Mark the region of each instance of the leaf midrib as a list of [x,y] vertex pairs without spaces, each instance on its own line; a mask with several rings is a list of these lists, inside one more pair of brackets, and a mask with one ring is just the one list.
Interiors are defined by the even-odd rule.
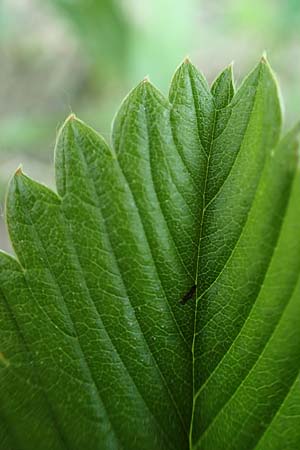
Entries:
[[[210,146],[209,147],[209,152],[207,156],[205,175],[204,186],[202,194],[203,201],[202,208],[199,231],[196,264],[195,280],[196,290],[196,295],[194,315],[194,327],[193,331],[192,352],[192,377],[193,399],[191,421],[190,425],[189,440],[189,444],[191,450],[193,446],[192,439],[193,426],[195,409],[196,404],[195,379],[195,346],[196,334],[197,320],[198,298],[198,292],[199,288],[198,285],[199,269],[200,253],[203,229],[205,210],[206,188],[207,188],[208,176],[210,163],[210,159],[213,146],[215,129],[217,116],[217,111],[215,108],[214,114],[212,130]],[[196,111],[196,105],[195,100],[194,89],[191,78],[190,79],[193,95],[194,105]]]
[[[196,296],[194,320],[194,327],[192,349],[193,384],[193,404],[189,437],[190,450],[193,448],[193,441],[192,437],[194,416],[196,403],[197,394],[195,391],[195,345],[196,335],[197,317],[198,303],[211,286],[216,280],[215,280],[198,296],[199,285],[198,287],[200,251],[201,251],[201,242],[203,238],[203,227],[205,214],[209,205],[210,205],[220,193],[226,182],[229,178],[235,165],[249,127],[251,121],[250,119],[252,115],[261,81],[261,77],[259,73],[255,94],[252,101],[251,110],[249,114],[248,122],[242,139],[228,173],[214,196],[209,200],[208,204],[205,204],[209,170],[210,166],[210,160],[215,140],[215,130],[218,112],[221,110],[215,107],[212,127],[211,140],[209,146],[209,152],[207,156],[206,171],[203,192],[203,205],[200,223],[198,245],[195,280],[196,288]],[[251,207],[250,207],[239,236],[234,246],[230,255],[227,259],[224,265],[225,267],[227,264],[229,259],[233,253],[244,229],[247,222]],[[196,104],[192,78],[189,72],[189,77],[192,89],[195,112],[197,118],[197,106]],[[235,106],[234,102],[237,92],[236,92],[230,102],[225,108],[232,108]],[[262,169],[257,184],[258,187],[263,171]],[[222,132],[225,132],[228,125],[228,120]],[[214,104],[215,104],[214,96],[212,96]],[[255,199],[255,193],[252,198]],[[224,266],[221,271],[223,273]]]

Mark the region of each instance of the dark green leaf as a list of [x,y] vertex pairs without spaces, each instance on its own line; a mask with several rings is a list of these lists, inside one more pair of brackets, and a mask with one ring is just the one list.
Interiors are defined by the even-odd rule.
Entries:
[[298,126],[281,139],[281,112],[275,80],[267,62],[263,59],[235,93],[231,67],[224,70],[210,88],[204,78],[187,59],[174,74],[168,100],[145,79],[125,99],[114,121],[111,148],[96,132],[72,115],[67,119],[58,136],[55,157],[57,194],[30,179],[19,169],[11,181],[7,198],[7,223],[17,259],[0,253],[0,447],[10,450],[53,449],[177,450],[192,449],[299,449],[300,401],[299,395],[300,341],[299,313],[300,233],[300,180],[296,162]]

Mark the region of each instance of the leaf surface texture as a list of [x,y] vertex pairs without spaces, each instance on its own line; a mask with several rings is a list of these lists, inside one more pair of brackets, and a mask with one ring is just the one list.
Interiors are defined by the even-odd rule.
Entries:
[[[281,137],[281,110],[276,82],[268,63],[263,59],[235,91],[231,67],[226,68],[210,87],[201,73],[187,60],[178,68],[173,78],[167,100],[149,81],[144,80],[127,96],[114,120],[111,146],[93,130],[73,115],[68,118],[59,133],[55,153],[57,193],[32,180],[19,169],[10,182],[6,212],[8,228],[17,258],[0,253],[0,447],[9,450],[51,449],[147,450],[298,449],[300,444],[300,329],[299,325],[300,309],[300,186],[297,152],[298,125]],[[179,302],[189,292],[189,298],[184,305]]]

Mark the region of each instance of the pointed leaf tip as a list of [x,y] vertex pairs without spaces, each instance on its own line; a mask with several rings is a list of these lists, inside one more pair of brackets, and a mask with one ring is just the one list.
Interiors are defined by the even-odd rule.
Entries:
[[235,64],[234,60],[232,61],[228,64],[227,69],[228,71],[233,72],[234,62]]
[[55,148],[54,152],[55,152],[56,155],[57,148],[61,138],[64,134],[64,133],[68,133],[75,125],[82,121],[73,113],[71,113],[65,120],[59,129],[57,133]]
[[[139,100],[137,101],[142,101],[143,97],[146,96],[146,98],[149,94],[151,95],[153,99],[158,98],[164,98],[163,94],[159,91],[159,90],[150,80],[148,76],[146,76],[136,87],[132,89],[132,90],[125,99],[123,103],[123,106],[126,102],[130,101],[129,102],[134,98]],[[120,112],[122,106],[119,111]]]
[[265,50],[262,54],[261,58],[261,62],[264,63],[268,63],[267,53]]
[[15,172],[15,176],[19,176],[23,175],[23,169],[21,164],[16,170]]
[[62,127],[62,128],[68,124],[70,124],[74,122],[74,121],[78,121],[78,120],[77,116],[73,113],[71,113],[66,119]]
[[78,119],[74,113],[71,113],[65,120],[60,129],[60,131],[66,127],[67,125],[71,124],[76,121],[78,121]]

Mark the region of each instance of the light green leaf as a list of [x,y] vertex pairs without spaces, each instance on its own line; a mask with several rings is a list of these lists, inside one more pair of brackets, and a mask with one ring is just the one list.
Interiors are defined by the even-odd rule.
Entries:
[[124,449],[128,450],[185,449],[298,449],[300,442],[300,400],[299,396],[300,340],[299,314],[300,233],[300,180],[296,162],[298,126],[281,139],[281,114],[276,82],[267,62],[263,59],[235,93],[231,67],[224,69],[210,89],[205,79],[187,59],[173,76],[168,100],[145,79],[125,99],[114,121],[111,147],[103,138],[73,115],[68,118],[59,133],[55,155],[57,194],[30,179],[19,169],[11,181],[7,197],[7,224],[17,258],[0,253],[0,448],[16,450],[47,449]]

